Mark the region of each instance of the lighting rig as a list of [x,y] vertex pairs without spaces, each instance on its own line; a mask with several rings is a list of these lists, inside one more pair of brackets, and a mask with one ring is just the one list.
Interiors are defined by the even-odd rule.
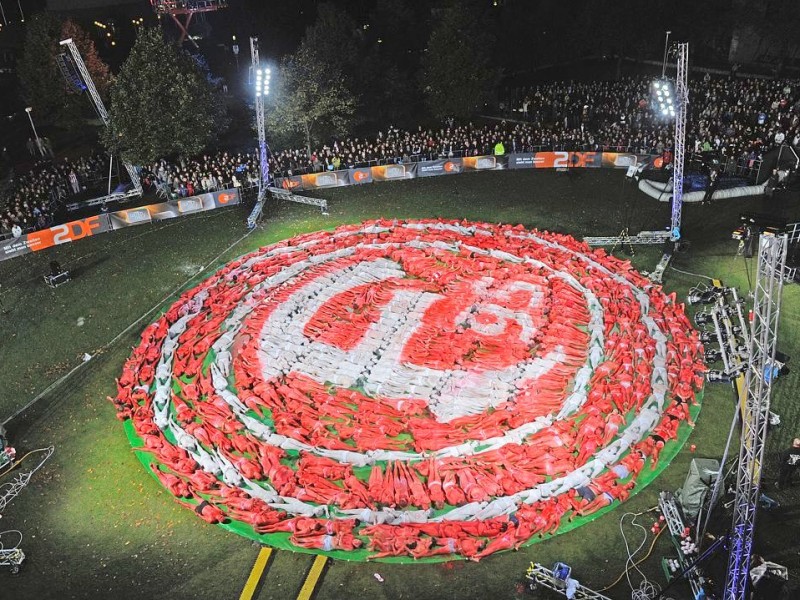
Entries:
[[709,371],[706,377],[709,382],[731,382],[747,368],[749,339],[748,332],[749,328],[742,309],[746,301],[739,297],[738,290],[733,287],[725,287],[720,280],[713,280],[711,286],[699,284],[691,289],[687,299],[690,305],[707,305],[706,310],[696,312],[694,318],[696,324],[701,328],[700,339],[705,348],[705,359],[708,364],[722,361],[723,368]]
[[260,60],[258,38],[250,37],[251,55],[251,67],[250,80],[254,86],[254,106],[258,139],[259,170],[258,193],[256,203],[249,216],[247,222],[250,229],[255,227],[262,214],[265,199],[268,192],[275,199],[288,201],[320,207],[322,214],[327,215],[327,200],[308,197],[296,194],[288,190],[270,186],[268,151],[265,132],[265,115],[264,102],[270,91],[271,69],[262,65]]
[[672,119],[676,116],[674,100],[675,96],[674,84],[667,78],[655,80],[652,84],[652,100],[651,105],[654,113],[663,119]]
[[758,266],[754,296],[753,320],[750,338],[749,363],[745,379],[745,392],[740,398],[742,418],[742,430],[736,482],[736,493],[731,531],[731,543],[725,587],[724,600],[743,600],[747,597],[755,522],[759,499],[767,432],[769,423],[771,387],[774,378],[771,374],[775,360],[782,291],[788,244],[787,234],[776,235],[762,234],[760,238]]
[[[788,243],[788,234],[763,232],[759,237],[758,267],[753,296],[753,307],[748,324],[744,317],[744,303],[734,288],[725,287],[719,280],[712,280],[712,286],[700,285],[691,290],[687,301],[693,305],[705,305],[710,308],[695,315],[696,322],[702,326],[713,324],[713,328],[704,329],[701,338],[707,344],[717,342],[718,347],[707,347],[706,361],[722,360],[724,368],[709,372],[708,381],[731,381],[735,384],[738,403],[720,464],[725,466],[736,428],[741,424],[741,430],[734,491],[732,524],[729,532],[703,551],[703,557],[724,548],[729,556],[723,600],[745,600],[749,594],[755,518],[759,507],[778,504],[761,494],[761,481],[768,428],[780,423],[779,417],[770,411],[771,385],[784,368],[787,358],[776,351],[777,336]],[[725,477],[719,476],[714,484],[703,526],[698,525],[695,541],[699,546],[709,522],[711,511],[725,485]],[[681,561],[681,578],[687,575],[691,566]],[[671,510],[662,503],[662,510],[666,516]]]
[[265,120],[264,101],[269,92],[271,73],[269,68],[262,67],[260,60],[258,38],[250,37],[251,57],[251,81],[254,85],[254,105],[258,143],[259,169],[258,192],[256,203],[248,219],[248,227],[252,229],[256,224],[262,213],[264,200],[269,184],[269,168],[265,128]]
[[[65,47],[65,52],[60,55],[58,62],[67,81],[76,91],[87,91],[91,101],[100,119],[107,128],[110,124],[110,119],[104,103],[98,92],[89,72],[74,41],[70,38],[59,42],[60,46]],[[133,189],[128,192],[120,194],[111,194],[110,181],[111,163],[109,167],[109,188],[107,196],[89,201],[85,205],[90,206],[104,203],[111,200],[120,200],[135,196],[141,196],[143,191],[137,169],[131,163],[123,160],[123,164],[130,178]]]
[[673,242],[674,246],[665,250],[659,262],[651,273],[647,274],[652,281],[660,283],[681,238],[683,186],[685,159],[685,134],[689,103],[688,88],[688,59],[689,47],[688,43],[676,43],[671,47],[676,58],[677,75],[674,82],[665,76],[670,32],[667,32],[667,42],[665,46],[664,69],[660,78],[655,80],[651,86],[651,108],[656,118],[663,121],[674,120],[674,133],[673,184],[671,218],[669,229],[665,231],[643,231],[635,236],[587,237],[583,240],[591,245],[644,244],[662,244],[668,241]]

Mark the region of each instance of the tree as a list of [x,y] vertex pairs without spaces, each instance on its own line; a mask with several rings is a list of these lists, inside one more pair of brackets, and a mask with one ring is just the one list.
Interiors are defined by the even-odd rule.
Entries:
[[793,61],[800,50],[800,44],[797,33],[797,24],[800,17],[800,7],[797,2],[793,2],[789,0],[770,0],[764,8],[763,16],[755,19],[755,29],[769,47],[769,58],[778,57],[774,69],[780,75],[786,61]]
[[275,104],[268,114],[268,124],[271,131],[290,140],[295,137],[301,139],[310,155],[312,145],[327,135],[342,135],[347,133],[355,112],[356,100],[345,82],[341,71],[332,64],[326,65],[317,60],[314,52],[302,42],[299,50],[282,61],[276,83]]
[[424,5],[413,5],[393,0],[378,0],[363,31],[365,51],[359,65],[356,88],[359,92],[362,119],[371,123],[371,129],[383,127],[390,123],[407,127],[419,124],[419,115],[425,111],[415,78],[419,70],[421,56],[429,37],[428,25],[431,7]]
[[44,123],[55,121],[64,106],[66,95],[65,84],[57,68],[55,60],[58,48],[59,21],[48,12],[41,12],[32,16],[26,23],[26,32],[23,53],[18,65],[18,76],[22,91],[22,96],[27,105],[32,107],[39,120]]
[[226,112],[220,96],[207,81],[191,57],[166,41],[158,28],[143,28],[139,32],[133,48],[111,88],[110,126],[103,135],[103,142],[111,153],[119,153],[135,164],[149,163],[168,155],[193,155],[202,151],[226,125]]
[[349,80],[356,74],[359,64],[359,49],[357,35],[358,25],[343,8],[334,2],[328,1],[317,5],[317,16],[313,24],[307,27],[301,43],[309,52],[313,52],[317,60],[322,62],[328,66],[338,66]]
[[101,96],[106,95],[111,77],[108,66],[101,60],[92,41],[83,29],[69,19],[62,24],[49,13],[42,12],[33,16],[27,24],[25,45],[18,71],[24,99],[28,105],[33,107],[38,119],[45,123],[53,123],[69,129],[79,128],[85,121],[84,116],[91,111],[89,101],[69,89],[58,68],[56,58],[64,49],[57,43],[62,39],[72,38],[79,50],[90,74]]
[[499,72],[491,63],[491,51],[494,41],[491,36],[482,26],[477,2],[451,2],[441,9],[440,19],[434,26],[429,39],[420,77],[421,87],[431,112],[437,117],[467,117],[472,115],[490,99],[499,80]]
[[69,18],[61,24],[61,39],[72,39],[79,51],[93,81],[100,95],[106,100],[112,78],[110,70],[108,66],[100,57],[93,41],[83,28]]

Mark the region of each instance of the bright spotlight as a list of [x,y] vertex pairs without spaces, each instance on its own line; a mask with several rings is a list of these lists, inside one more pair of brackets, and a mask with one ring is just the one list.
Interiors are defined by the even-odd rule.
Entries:
[[668,79],[664,78],[653,81],[652,85],[654,92],[651,96],[651,108],[655,114],[659,115],[663,118],[675,117],[673,100],[674,94],[674,83]]
[[255,89],[256,97],[260,97],[268,95],[271,76],[271,70],[268,68],[260,68],[256,70]]

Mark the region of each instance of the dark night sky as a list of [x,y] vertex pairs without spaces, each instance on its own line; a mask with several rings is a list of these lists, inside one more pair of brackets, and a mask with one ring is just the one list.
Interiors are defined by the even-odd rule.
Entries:
[[[306,28],[314,19],[317,5],[324,0],[228,0],[228,7],[219,11],[198,16],[195,21],[207,21],[211,28],[210,35],[217,41],[227,41],[233,33],[243,39],[251,35],[259,35],[262,39],[262,46],[268,53],[277,56],[293,51]],[[36,8],[45,6],[49,10],[72,16],[84,24],[96,19],[103,21],[110,19],[126,24],[132,17],[144,16],[151,24],[155,23],[153,10],[148,0],[25,0],[26,12],[34,12]],[[348,0],[340,4],[358,20],[365,19],[377,0]],[[5,5],[11,3],[16,4],[16,0],[0,0]]]
[[142,0],[46,0],[46,5],[49,10],[58,11],[63,11],[80,10],[104,7],[119,6],[129,4],[141,4]]

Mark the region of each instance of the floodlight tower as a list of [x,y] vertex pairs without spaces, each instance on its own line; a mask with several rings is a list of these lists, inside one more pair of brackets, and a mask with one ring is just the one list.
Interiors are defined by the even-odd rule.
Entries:
[[260,62],[258,41],[257,37],[250,37],[252,64],[252,80],[255,84],[255,107],[259,157],[259,168],[260,172],[257,203],[262,203],[269,185],[269,169],[265,131],[264,99],[268,95],[271,76],[271,70],[262,66]]
[[757,275],[754,293],[753,319],[751,327],[748,369],[745,378],[745,388],[741,411],[742,427],[729,556],[724,596],[724,600],[746,600],[747,595],[752,547],[759,497],[769,415],[771,386],[773,380],[772,371],[774,363],[788,243],[788,235],[762,234],[760,238]]
[[[180,45],[188,38],[196,48],[198,47],[196,43],[191,37],[188,32],[189,27],[193,17],[196,14],[210,12],[225,8],[228,4],[227,0],[150,0],[154,10],[159,16],[166,14],[170,16],[177,26],[181,33],[179,40]],[[178,17],[184,17],[183,21]]]
[[[69,53],[69,60],[66,54],[59,57],[59,63],[66,74],[71,70],[67,65],[68,61],[76,68],[79,79],[74,82],[76,84],[83,83],[82,87],[87,91],[98,115],[103,123],[107,128],[110,124],[110,119],[106,108],[96,88],[89,72],[83,60],[77,47],[71,38],[60,41],[60,46],[66,46]],[[128,173],[137,195],[141,196],[143,191],[138,173],[133,165],[126,161],[122,161]],[[71,77],[67,77],[69,82]]]
[[677,72],[675,90],[675,101],[676,109],[674,133],[673,196],[670,231],[672,241],[678,241],[681,236],[682,204],[685,156],[685,134],[688,112],[688,43],[677,43]]

